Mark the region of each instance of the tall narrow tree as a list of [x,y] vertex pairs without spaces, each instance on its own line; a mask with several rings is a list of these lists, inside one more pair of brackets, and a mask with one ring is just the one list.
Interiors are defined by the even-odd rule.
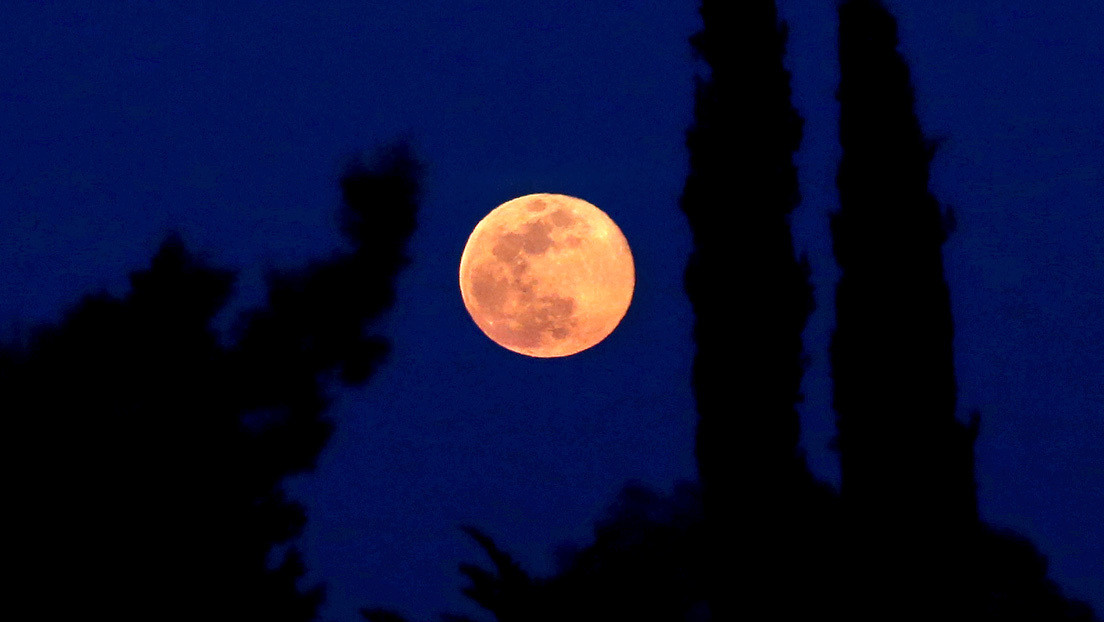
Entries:
[[954,222],[929,190],[929,165],[935,149],[923,136],[914,108],[914,95],[906,62],[898,51],[897,23],[880,0],[845,0],[839,8],[841,162],[837,178],[841,208],[830,220],[834,251],[842,272],[836,294],[837,326],[830,346],[842,476],[841,494],[846,524],[849,619],[1093,620],[1089,606],[1063,596],[1059,587],[1046,576],[1046,560],[1025,538],[980,523],[973,470],[973,448],[978,429],[977,413],[967,425],[955,418],[956,387],[953,365],[953,324],[941,248]]
[[838,92],[842,154],[837,179],[841,209],[830,218],[834,252],[842,273],[836,290],[837,322],[830,349],[842,477],[841,494],[851,534],[850,544],[863,552],[856,560],[869,601],[917,602],[916,607],[936,611],[955,589],[952,577],[931,572],[965,541],[965,530],[976,523],[972,448],[975,429],[956,420],[956,389],[952,354],[953,326],[941,247],[949,233],[948,216],[929,190],[929,164],[935,149],[923,136],[914,109],[914,98],[908,68],[899,52],[895,20],[878,0],[848,0],[840,6],[839,50],[841,78]]
[[702,485],[707,537],[714,552],[711,606],[716,620],[734,619],[738,608],[784,610],[795,613],[806,603],[787,595],[806,582],[797,577],[808,564],[809,548],[801,540],[816,494],[803,454],[798,447],[800,386],[804,366],[802,332],[813,305],[807,265],[796,258],[788,217],[800,199],[793,156],[801,140],[802,122],[790,101],[790,76],[783,63],[786,33],[773,0],[738,2],[703,0],[700,10],[704,28],[692,38],[693,47],[709,67],[709,74],[697,81],[694,123],[687,138],[691,166],[681,202],[692,232],[694,245],[684,280],[695,315],[693,385],[699,417],[696,435],[696,456]]

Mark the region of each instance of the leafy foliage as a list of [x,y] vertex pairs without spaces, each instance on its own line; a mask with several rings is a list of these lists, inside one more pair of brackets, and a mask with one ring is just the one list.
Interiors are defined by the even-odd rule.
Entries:
[[211,267],[187,251],[179,236],[168,237],[147,268],[131,275],[131,291],[121,299],[101,293],[84,298],[58,325],[40,328],[26,345],[5,347],[0,355],[0,393],[9,423],[9,442],[18,450],[20,471],[8,471],[17,581],[12,592],[19,605],[40,610],[48,602],[51,619],[74,619],[92,610],[119,620],[158,618],[312,620],[323,597],[322,586],[299,587],[305,565],[289,542],[301,532],[306,520],[304,508],[286,497],[281,482],[289,475],[309,470],[334,427],[325,414],[331,380],[362,384],[386,353],[386,342],[363,329],[394,300],[392,280],[405,261],[402,248],[414,227],[418,166],[403,146],[387,151],[375,165],[355,164],[343,176],[345,234],[352,248],[300,270],[270,274],[268,305],[246,315],[234,344],[223,346],[211,322],[228,300],[234,280],[231,272]]

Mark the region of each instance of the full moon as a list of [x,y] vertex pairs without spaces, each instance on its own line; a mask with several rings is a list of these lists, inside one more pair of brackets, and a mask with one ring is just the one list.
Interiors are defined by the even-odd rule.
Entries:
[[569,356],[596,345],[612,333],[628,310],[635,284],[634,264],[627,240],[612,219],[594,205],[574,197],[556,194],[531,194],[511,200],[494,209],[476,225],[467,242],[460,263],[460,289],[465,306],[478,327],[493,341],[512,351],[529,356],[546,358]]

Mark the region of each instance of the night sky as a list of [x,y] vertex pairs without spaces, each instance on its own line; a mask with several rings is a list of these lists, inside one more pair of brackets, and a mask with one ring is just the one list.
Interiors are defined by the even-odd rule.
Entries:
[[[326,619],[351,620],[361,606],[385,606],[422,618],[442,610],[478,612],[461,597],[457,562],[483,559],[457,526],[479,525],[533,572],[550,572],[559,543],[584,541],[623,483],[634,479],[662,489],[694,476],[691,312],[681,286],[690,235],[677,201],[685,181],[695,62],[687,39],[700,25],[695,1],[424,1],[420,2],[188,3],[189,8],[96,2],[6,3],[0,27],[0,322],[5,339],[23,327],[57,319],[84,294],[99,289],[123,295],[128,272],[143,268],[170,228],[214,264],[240,269],[237,299],[221,325],[261,299],[262,275],[270,268],[295,266],[339,247],[337,178],[350,155],[407,138],[427,167],[418,224],[392,312],[376,327],[392,340],[392,353],[365,388],[335,395],[337,430],[312,473],[289,484],[310,511],[302,546],[312,579],[327,582]],[[982,518],[1028,535],[1051,561],[1051,576],[1070,594],[1104,612],[1104,67],[1104,4],[1096,0],[940,0],[922,3],[886,2],[898,19],[925,133],[942,142],[932,167],[934,194],[955,210],[958,227],[944,248],[954,314],[959,413],[981,409],[977,470]],[[528,359],[493,344],[471,322],[460,298],[456,271],[466,238],[480,218],[503,201],[532,191],[574,194],[602,208],[618,223],[632,246],[638,276],[634,302],[617,331],[593,349],[565,359]],[[805,334],[809,357],[802,437],[815,473],[838,485],[826,352],[836,272],[826,218],[837,206],[836,12],[832,1],[779,2],[791,29],[787,61],[806,134],[798,158],[803,197],[793,221],[797,245],[810,257],[818,305]]]

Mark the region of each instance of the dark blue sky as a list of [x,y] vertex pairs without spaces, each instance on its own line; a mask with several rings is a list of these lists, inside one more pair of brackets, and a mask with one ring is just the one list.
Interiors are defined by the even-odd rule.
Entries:
[[[337,176],[347,155],[408,136],[428,164],[424,200],[394,310],[380,326],[394,342],[390,359],[364,390],[341,392],[334,413],[339,426],[315,473],[292,484],[311,512],[303,543],[313,578],[328,582],[327,618],[350,620],[360,605],[391,606],[422,617],[444,608],[465,610],[456,563],[481,559],[456,525],[480,525],[534,571],[550,571],[556,543],[583,540],[623,482],[632,478],[663,488],[692,475],[693,405],[689,388],[691,314],[680,283],[690,238],[677,201],[687,169],[683,134],[691,119],[693,62],[686,39],[699,25],[695,1],[454,2],[190,3],[187,9],[142,5],[112,7],[97,2],[7,3],[0,34],[0,329],[54,320],[82,294],[101,287],[122,294],[128,272],[144,266],[169,227],[216,264],[241,268],[238,309],[257,301],[265,268],[296,265],[337,245]],[[955,317],[960,411],[982,410],[977,469],[982,517],[1029,535],[1051,559],[1052,577],[1104,613],[1104,71],[1104,5],[1094,0],[1041,4],[1031,0],[939,0],[921,4],[893,1],[926,134],[945,139],[933,165],[933,189],[955,211],[959,227],[944,249]],[[639,288],[623,324],[603,344],[568,359],[529,359],[487,341],[466,315],[457,286],[457,264],[468,233],[486,212],[511,197],[532,192],[570,193],[596,204],[617,220],[634,250]],[[804,200],[794,216],[795,236],[812,261],[818,306],[805,336],[812,364],[805,385],[803,442],[820,477],[837,481],[825,347],[832,320],[833,266],[826,217],[836,206],[835,12],[831,2],[796,1],[779,3],[791,27],[788,64],[806,131],[799,161]]]

